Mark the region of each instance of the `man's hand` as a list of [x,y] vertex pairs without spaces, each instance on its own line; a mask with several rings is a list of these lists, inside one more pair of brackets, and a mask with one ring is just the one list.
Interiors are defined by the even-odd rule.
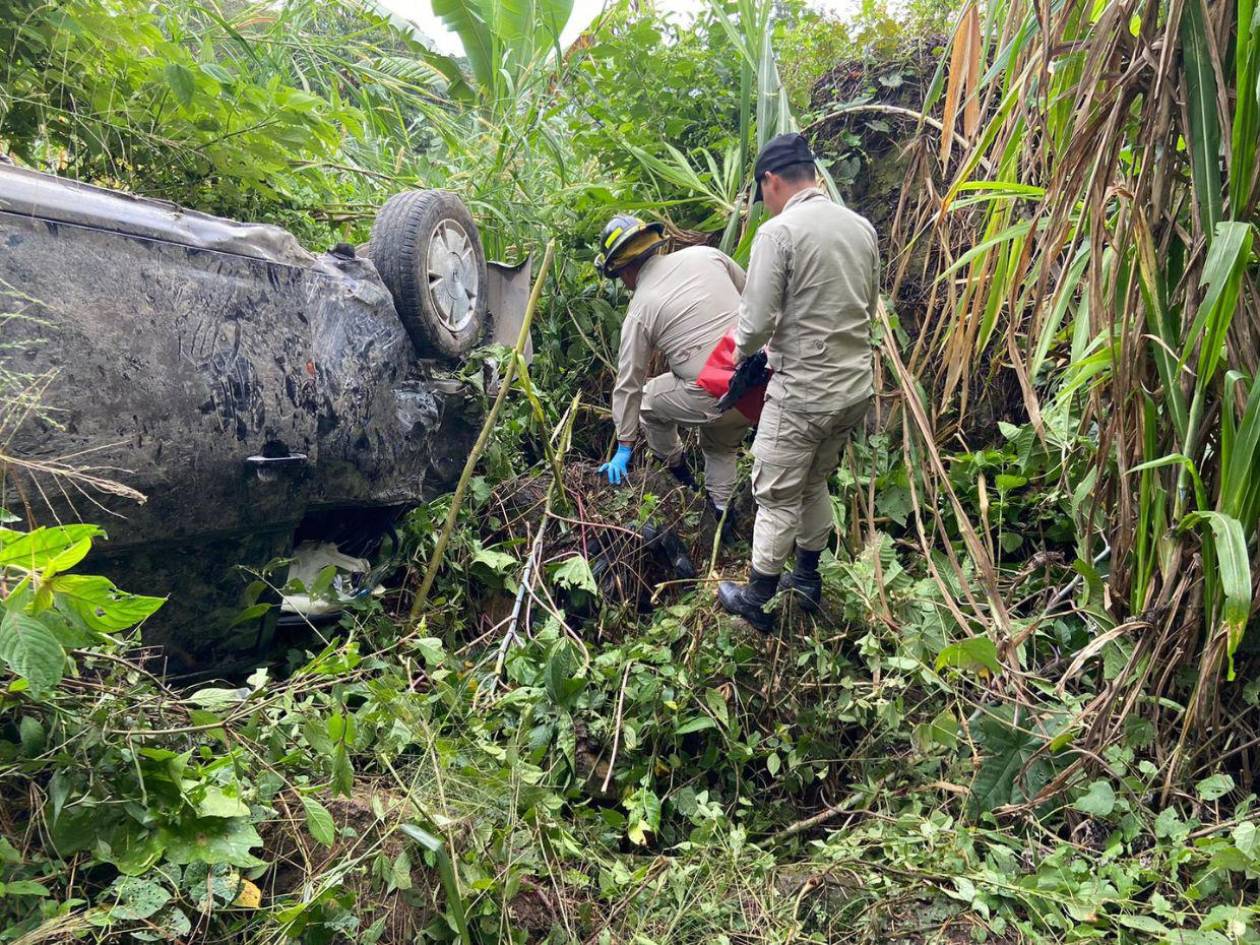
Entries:
[[598,468],[598,472],[606,474],[609,482],[615,485],[620,484],[628,473],[628,467],[633,451],[631,446],[624,444],[620,444],[612,459]]

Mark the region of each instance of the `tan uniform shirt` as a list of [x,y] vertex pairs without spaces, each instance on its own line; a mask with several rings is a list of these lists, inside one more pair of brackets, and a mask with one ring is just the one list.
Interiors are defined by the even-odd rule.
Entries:
[[875,316],[879,281],[879,258],[876,231],[865,218],[835,203],[815,187],[794,194],[780,215],[762,224],[755,238],[735,336],[739,356],[750,354],[768,343],[768,364],[775,370],[767,395],[802,414],[834,413],[872,394],[872,362],[869,325]]
[[693,247],[649,258],[643,266],[621,330],[617,380],[612,395],[612,411],[619,441],[633,442],[638,436],[640,405],[653,351],[663,353],[671,373],[693,385],[712,350],[736,318],[745,281],[744,271],[726,255],[711,247]]

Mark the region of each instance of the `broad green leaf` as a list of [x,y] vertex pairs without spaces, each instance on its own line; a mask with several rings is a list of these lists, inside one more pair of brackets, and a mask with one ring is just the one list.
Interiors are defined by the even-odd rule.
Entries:
[[561,709],[555,728],[552,743],[553,748],[564,758],[570,771],[577,773],[576,748],[576,735],[571,714],[566,710]]
[[165,603],[165,598],[132,594],[119,590],[105,576],[62,574],[51,579],[48,585],[54,593],[57,604],[64,607],[79,618],[91,629],[103,632],[116,632],[131,628],[151,615]]
[[1084,579],[1081,597],[1082,601],[1082,607],[1101,622],[1105,615],[1105,586],[1101,575],[1093,563],[1078,558],[1073,563],[1072,568]]
[[249,808],[234,792],[230,792],[216,785],[209,785],[205,789],[202,799],[196,804],[199,817],[221,818],[249,817],[250,812]]
[[946,889],[941,890],[947,895],[957,900],[970,904],[975,900],[977,893],[974,883],[966,877],[962,876],[953,876],[952,880],[955,887],[953,891]]
[[160,912],[150,920],[161,932],[133,932],[132,935],[139,940],[172,942],[187,941],[189,934],[192,930],[192,921],[181,908],[171,905]]
[[1254,821],[1244,821],[1236,826],[1232,833],[1233,842],[1240,853],[1249,858],[1255,858],[1260,855],[1260,829]]
[[302,734],[311,748],[324,757],[329,758],[334,754],[335,742],[328,736],[326,726],[320,724],[319,719],[308,716],[302,723]]
[[399,826],[403,833],[418,843],[425,849],[431,852],[437,852],[444,849],[442,841],[434,834],[418,826],[411,824],[403,824]]
[[647,834],[659,831],[662,805],[658,796],[649,788],[641,787],[633,793],[625,803],[628,813],[628,823],[627,836],[635,844],[641,846],[647,844]]
[[1196,785],[1196,791],[1200,798],[1209,802],[1215,801],[1223,797],[1234,789],[1235,783],[1231,775],[1218,773],[1200,781]]
[[476,0],[432,0],[433,13],[443,22],[445,26],[459,37],[476,82],[484,95],[492,95],[498,84],[496,77],[498,65],[495,49],[495,39],[485,13],[485,4]]
[[555,704],[565,706],[569,705],[573,698],[585,687],[585,680],[574,676],[577,666],[577,661],[572,644],[566,638],[562,638],[552,645],[544,671],[544,680],[547,693]]
[[411,859],[406,850],[402,850],[395,858],[389,867],[388,878],[389,891],[398,890],[407,890],[412,888],[413,884],[411,873],[413,866]]
[[185,870],[182,883],[190,895],[198,911],[207,912],[213,909],[233,902],[241,892],[243,880],[239,870],[227,864],[208,865],[200,862],[189,864]]
[[1190,829],[1180,817],[1176,810],[1170,807],[1161,811],[1155,820],[1154,827],[1155,836],[1161,839],[1170,838],[1176,840],[1184,837]]
[[713,715],[725,729],[730,727],[728,707],[725,699],[719,690],[711,688],[705,691],[705,703]]
[[1166,941],[1167,945],[1233,945],[1232,941],[1220,932],[1193,930],[1171,930],[1168,934]]
[[415,639],[412,644],[424,660],[427,668],[432,669],[440,665],[445,659],[444,643],[441,639],[432,637],[423,637]]
[[335,823],[331,814],[326,807],[313,797],[302,795],[301,799],[306,815],[306,826],[312,837],[321,844],[330,848],[336,840],[336,830]]
[[70,569],[80,562],[90,551],[93,543],[91,537],[85,537],[55,556],[44,569],[45,577]]
[[60,853],[65,854],[89,849],[115,825],[90,804],[64,809],[65,801],[69,791],[66,779],[59,774],[50,785],[50,806],[54,815],[50,820],[51,838]]
[[512,556],[506,553],[492,549],[478,547],[471,560],[471,564],[481,564],[495,574],[502,576],[506,576],[515,572],[519,567],[517,560]]
[[958,733],[959,727],[958,722],[951,710],[945,709],[936,716],[928,725],[927,735],[930,740],[946,748],[955,748],[958,743]]
[[28,757],[34,757],[42,753],[46,744],[46,734],[43,724],[35,716],[25,715],[19,722],[19,737],[23,752]]
[[333,787],[336,792],[346,797],[352,796],[354,788],[354,772],[344,741],[337,744],[333,754]]
[[946,667],[952,667],[976,672],[980,675],[997,675],[1001,673],[1002,667],[998,659],[995,645],[991,639],[986,636],[977,636],[950,645],[941,651],[936,660],[935,667],[938,671]]
[[166,66],[164,73],[167,83],[171,88],[177,101],[182,105],[187,106],[191,103],[196,91],[196,81],[194,76],[188,68],[178,63],[171,63]]
[[1048,779],[1048,769],[1044,761],[1030,763],[1034,754],[1044,743],[1042,738],[1027,729],[1026,721],[1016,722],[1013,708],[1004,706],[982,716],[977,724],[973,722],[971,727],[986,756],[971,785],[970,806],[975,813],[985,813],[1005,804],[1017,802],[1035,795]]
[[716,724],[710,716],[701,714],[693,717],[679,726],[674,733],[678,735],[683,735],[717,727]]
[[117,897],[117,903],[110,908],[110,918],[119,921],[136,921],[148,919],[164,907],[172,898],[171,893],[159,883],[139,878],[127,877],[115,884],[114,893]]
[[118,868],[121,873],[128,876],[140,876],[148,872],[162,857],[165,852],[165,847],[159,833],[145,828],[128,819],[109,833],[107,840],[110,852],[104,859]]
[[220,64],[216,63],[200,63],[199,67],[202,72],[219,83],[225,85],[231,85],[235,80],[235,76]]
[[237,706],[249,696],[251,691],[245,687],[234,689],[208,687],[197,691],[185,697],[188,701],[206,710],[216,712],[222,712]]
[[230,819],[204,818],[184,822],[163,829],[158,833],[170,862],[181,865],[199,862],[209,865],[226,864],[244,868],[266,865],[252,854],[251,850],[262,845],[261,838],[252,824],[245,818]]
[[468,79],[456,58],[422,48],[418,53],[424,63],[447,81],[447,93],[451,98],[464,102],[472,102],[476,96],[473,86],[469,84]]
[[265,603],[257,603],[244,608],[236,614],[229,625],[229,627],[235,627],[252,622],[268,613],[275,605],[263,602]]
[[574,554],[554,567],[552,571],[552,578],[558,586],[570,589],[579,589],[595,594],[598,589],[589,565],[586,559],[581,554]]
[[49,896],[49,889],[41,883],[33,880],[15,880],[0,884],[0,897],[7,896]]
[[111,642],[111,638],[106,635],[88,628],[77,618],[55,609],[44,609],[39,611],[38,617],[66,650],[91,647]]
[[1169,935],[1169,929],[1162,923],[1152,917],[1139,915],[1120,915],[1113,917],[1113,921],[1119,925],[1139,931],[1145,932],[1155,935]]
[[995,486],[1000,493],[1005,493],[1022,487],[1028,484],[1028,477],[1009,474],[998,474],[994,480]]
[[32,695],[39,696],[57,685],[63,676],[66,658],[64,649],[55,636],[43,622],[36,618],[16,610],[7,610],[0,622],[0,658],[13,673],[28,681]]
[[[90,547],[92,538],[104,535],[104,531],[96,525],[68,525],[39,528],[27,533],[4,531],[8,535],[18,535],[13,539],[0,542],[0,568],[13,567],[30,571],[39,571],[63,556],[57,570],[64,570],[80,560]],[[78,558],[74,556],[84,541],[88,543]]]
[[1075,801],[1073,807],[1077,810],[1096,817],[1109,817],[1115,808],[1116,800],[1113,787],[1107,780],[1099,779],[1091,783],[1087,792]]

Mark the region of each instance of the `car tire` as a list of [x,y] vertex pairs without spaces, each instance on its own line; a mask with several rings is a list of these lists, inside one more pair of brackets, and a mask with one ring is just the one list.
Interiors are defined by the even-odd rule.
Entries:
[[467,208],[455,194],[439,190],[415,190],[396,194],[387,201],[373,223],[367,252],[392,296],[399,316],[420,356],[456,359],[468,353],[482,337],[487,315],[487,269],[478,231]]

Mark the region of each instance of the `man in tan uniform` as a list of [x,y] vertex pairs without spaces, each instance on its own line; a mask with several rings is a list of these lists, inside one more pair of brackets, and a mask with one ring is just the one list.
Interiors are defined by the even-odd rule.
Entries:
[[[616,484],[624,477],[640,428],[648,448],[682,483],[695,487],[684,458],[678,427],[698,427],[705,464],[705,485],[712,508],[719,516],[726,509],[735,484],[737,455],[750,422],[738,409],[718,410],[717,398],[696,383],[710,353],[735,322],[745,272],[721,251],[707,247],[693,247],[667,254],[661,224],[645,224],[631,216],[618,215],[605,228],[598,268],[606,275],[620,279],[633,294],[621,331],[617,377],[611,400],[619,447],[613,459],[599,468]],[[655,351],[662,353],[669,370],[648,380],[649,363]]]
[[[746,358],[766,344],[772,375],[754,445],[753,491],[757,502],[750,580],[745,586],[722,581],[717,592],[721,606],[768,633],[775,621],[763,608],[777,590],[797,590],[811,608],[822,601],[818,562],[834,524],[828,484],[849,434],[861,423],[873,398],[870,326],[878,300],[879,262],[877,236],[869,221],[830,200],[818,187],[813,152],[800,134],[782,134],[771,140],[759,156],[755,171],[759,195],[773,219],[762,225],[755,238],[735,335],[736,359]],[[779,577],[795,545],[796,569]]]

